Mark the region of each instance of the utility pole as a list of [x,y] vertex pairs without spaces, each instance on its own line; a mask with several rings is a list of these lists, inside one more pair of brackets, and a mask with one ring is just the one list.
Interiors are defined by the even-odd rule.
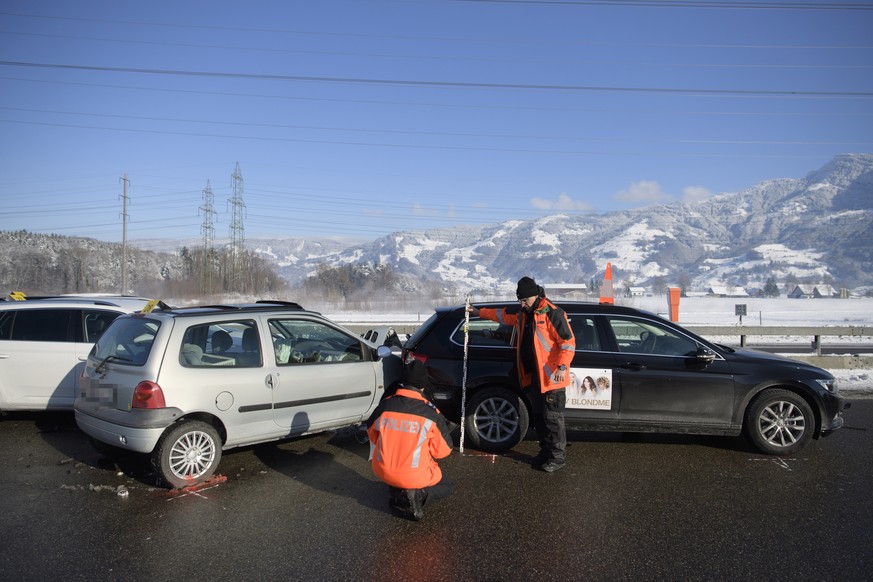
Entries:
[[213,278],[215,262],[214,239],[214,217],[216,213],[213,204],[214,197],[209,179],[203,192],[203,204],[200,208],[204,216],[204,220],[200,230],[203,235],[203,244],[204,250],[201,264],[200,277],[200,285],[201,293],[209,295],[214,292],[213,285]]
[[230,225],[231,251],[231,261],[229,277],[232,291],[244,291],[242,282],[243,276],[243,252],[244,234],[243,217],[245,206],[242,196],[243,190],[243,181],[239,164],[237,161],[232,178],[232,198],[228,200],[232,207],[232,217]]
[[129,216],[127,212],[127,201],[128,203],[127,187],[129,181],[125,173],[121,179],[123,186],[123,191],[122,198],[123,202],[122,221],[123,225],[122,246],[122,264],[121,287],[121,295],[125,295],[128,289],[127,276],[127,224]]

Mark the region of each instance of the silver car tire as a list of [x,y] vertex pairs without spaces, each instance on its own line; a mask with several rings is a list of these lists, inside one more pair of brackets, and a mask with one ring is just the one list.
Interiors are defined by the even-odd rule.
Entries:
[[152,461],[163,482],[173,488],[182,488],[199,484],[207,480],[215,471],[221,459],[221,440],[217,431],[212,425],[201,421],[184,420],[168,428],[162,436],[153,454]]
[[788,390],[775,388],[762,391],[752,402],[746,411],[745,426],[748,436],[754,445],[762,452],[773,455],[790,455],[800,450],[810,441],[816,428],[814,414],[809,404],[799,395]]

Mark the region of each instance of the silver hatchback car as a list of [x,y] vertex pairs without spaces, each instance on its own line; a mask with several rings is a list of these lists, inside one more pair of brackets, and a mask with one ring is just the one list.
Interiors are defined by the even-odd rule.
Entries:
[[119,317],[113,322],[90,352],[75,405],[76,422],[82,430],[100,443],[148,455],[164,484],[178,488],[202,483],[216,471],[223,449],[305,435],[355,425],[367,419],[384,394],[383,360],[392,357],[390,347],[373,345],[323,316],[290,302],[266,301],[256,303],[167,309]]

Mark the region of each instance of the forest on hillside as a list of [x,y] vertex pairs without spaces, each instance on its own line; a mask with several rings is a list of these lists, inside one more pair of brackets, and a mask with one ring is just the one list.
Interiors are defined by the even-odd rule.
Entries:
[[[205,251],[202,247],[183,247],[174,253],[158,253],[85,238],[35,234],[24,231],[0,232],[0,283],[3,295],[16,291],[32,296],[78,293],[108,293],[172,299],[187,302],[226,301],[228,297],[243,301],[257,299],[288,299],[353,308],[365,308],[374,300],[413,291],[408,282],[385,265],[349,264],[337,266],[320,265],[313,275],[296,287],[283,279],[265,258],[249,250],[236,251],[230,246]],[[428,286],[422,294],[419,284],[414,295],[421,297],[438,297],[442,290],[438,285]],[[127,262],[127,274],[123,273],[122,264]],[[126,285],[121,284],[126,274]]]

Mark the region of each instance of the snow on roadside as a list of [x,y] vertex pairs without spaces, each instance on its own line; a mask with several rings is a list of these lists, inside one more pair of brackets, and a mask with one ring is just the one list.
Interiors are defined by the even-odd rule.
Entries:
[[828,371],[837,378],[838,386],[839,391],[849,398],[873,398],[873,370],[867,369],[829,369]]

